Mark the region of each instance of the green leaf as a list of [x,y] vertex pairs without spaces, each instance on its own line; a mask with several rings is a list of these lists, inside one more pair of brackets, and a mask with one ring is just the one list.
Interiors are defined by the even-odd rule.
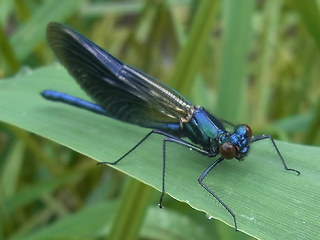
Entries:
[[[319,213],[320,166],[319,164],[320,148],[299,145],[282,142],[277,142],[289,166],[302,171],[300,176],[284,170],[280,160],[270,142],[262,141],[251,145],[251,151],[245,161],[224,161],[219,165],[206,177],[205,182],[232,210],[236,215],[239,229],[255,237],[265,239],[315,239],[320,235]],[[45,89],[56,89],[80,97],[87,98],[81,90],[61,66],[43,68],[0,81],[0,120],[35,133],[78,151],[99,161],[114,161],[125,153],[151,130],[141,128],[98,115],[64,104],[47,101],[42,98],[39,93]],[[177,200],[186,202],[191,206],[233,226],[233,219],[222,206],[198,184],[197,180],[200,175],[214,160],[200,155],[181,146],[173,144],[168,144],[167,152],[166,185],[167,193]],[[114,167],[119,170],[157,189],[161,189],[162,163],[162,136],[153,136],[130,155]]]
[[[104,236],[110,232],[111,225],[114,220],[114,211],[118,206],[117,202],[111,201],[107,201],[94,204],[92,204],[77,212],[64,217],[60,220],[49,225],[47,225],[29,234],[26,234],[13,237],[11,240],[19,240],[66,239],[92,239]],[[160,210],[156,207],[149,207],[147,213],[146,220],[140,234],[142,239],[164,239],[168,240],[183,239],[203,239],[210,238],[210,232],[208,228],[202,224],[173,211],[167,210]],[[171,227],[175,225],[175,229]]]

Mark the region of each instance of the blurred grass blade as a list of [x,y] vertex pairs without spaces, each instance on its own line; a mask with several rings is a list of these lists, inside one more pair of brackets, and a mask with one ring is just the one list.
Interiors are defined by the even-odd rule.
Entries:
[[55,160],[49,158],[42,150],[41,146],[32,135],[25,131],[20,129],[21,128],[12,127],[10,124],[8,127],[13,134],[19,139],[25,143],[26,147],[26,149],[30,151],[37,160],[41,158],[41,162],[45,164],[50,171],[54,174],[57,174],[62,172],[61,166],[59,166],[56,162],[55,164]]
[[175,61],[175,69],[170,82],[172,87],[178,90],[185,95],[189,95],[191,91],[192,86],[192,82],[203,58],[202,55],[207,47],[207,42],[209,35],[212,30],[213,25],[217,10],[218,4],[218,0],[203,0],[196,4],[199,4],[198,9],[191,28],[187,41],[177,57]]
[[[131,240],[138,239],[139,233],[144,220],[150,198],[152,192],[150,187],[134,179],[129,179],[123,191],[120,204],[117,210],[117,214],[113,222],[111,231],[108,239],[113,240]],[[134,218],[134,221],[131,220]]]
[[12,48],[6,36],[5,31],[2,27],[1,23],[0,25],[0,43],[1,41],[0,48],[0,52],[1,60],[5,62],[5,63],[8,67],[9,68],[8,73],[12,73],[16,72],[19,68],[20,66],[19,62],[16,57]]
[[313,119],[315,118],[315,114],[314,111],[311,111],[304,114],[303,114],[292,116],[276,121],[273,125],[278,128],[283,130],[284,131],[289,134],[295,133],[299,133],[306,132],[311,124]]
[[32,240],[55,239],[94,239],[101,238],[103,234],[107,233],[110,226],[113,215],[113,209],[117,206],[115,202],[106,201],[91,205],[76,213],[66,217],[50,225],[45,226],[30,233],[17,236],[10,238],[10,240]]
[[309,32],[318,48],[320,51],[320,16],[319,5],[319,1],[313,0],[304,1],[298,0],[291,0],[292,4],[300,15],[303,22],[306,28]]
[[24,207],[28,204],[36,200],[40,200],[43,195],[53,193],[56,189],[69,182],[74,181],[80,178],[82,173],[78,171],[75,172],[57,176],[56,178],[45,180],[40,181],[36,184],[26,187],[22,190],[19,191],[15,194],[5,199],[4,198],[5,210],[5,214],[11,214],[18,209]]
[[1,176],[0,180],[1,184],[1,196],[4,198],[8,198],[14,195],[16,192],[18,185],[20,172],[22,165],[24,150],[24,145],[21,141],[17,140],[11,147],[5,162],[2,167],[0,176]]
[[258,88],[254,97],[256,99],[254,115],[255,114],[254,122],[257,124],[260,123],[264,123],[267,119],[270,98],[272,87],[272,81],[271,83],[273,73],[272,68],[272,63],[275,53],[274,49],[277,45],[277,41],[279,22],[280,13],[282,2],[277,0],[271,0],[266,2],[266,7],[263,21],[265,28],[263,40],[263,47],[262,51],[261,64],[260,66],[261,70],[259,76],[257,77],[258,83]]
[[249,38],[251,31],[251,23],[254,6],[255,1],[251,0],[236,1],[230,0],[225,0],[222,5],[223,9],[223,39],[222,56],[220,74],[220,79],[217,103],[217,115],[230,121],[235,121],[245,120],[247,115],[245,100],[247,99],[245,90],[247,82],[246,65],[250,43]]
[[31,14],[29,8],[28,10],[28,5],[22,0],[16,0],[15,2],[17,14],[22,21],[27,21],[25,20],[29,19]]
[[[320,148],[279,142],[277,143],[289,166],[301,171],[300,177],[284,170],[282,165],[270,142],[262,141],[251,145],[251,151],[245,161],[226,161],[222,163],[205,179],[207,185],[214,190],[217,195],[221,197],[236,214],[239,230],[243,231],[254,237],[264,239],[299,239],[304,238],[315,239],[319,236],[320,224],[316,213],[320,212],[320,206],[318,202],[320,175],[320,167],[319,162]],[[88,99],[62,67],[48,67],[0,82],[0,121],[15,125],[64,145],[100,161],[113,161],[119,158],[140,140],[149,130],[117,121],[72,107],[64,104],[47,101],[42,98],[39,93],[45,89],[61,90],[70,94]],[[203,190],[197,182],[199,175],[212,163],[213,159],[204,157],[175,144],[167,144],[167,164],[166,185],[167,193],[176,199],[187,203],[194,208],[233,226],[233,220],[223,207]],[[162,136],[153,136],[119,164],[115,168],[159,190],[161,189],[162,164]]]
[[14,8],[14,1],[10,0],[4,0],[0,1],[0,24],[3,25],[7,22],[8,18],[13,10]]
[[99,17],[108,14],[132,14],[141,11],[145,3],[141,2],[88,2],[83,4],[82,4],[80,8],[80,14],[84,17]]
[[38,7],[37,11],[32,14],[30,19],[24,24],[20,25],[16,33],[11,37],[10,42],[13,49],[17,58],[20,62],[24,60],[32,51],[35,47],[40,41],[44,41],[45,37],[45,30],[48,23],[52,21],[61,21],[63,20],[74,12],[80,1],[75,0],[63,1],[58,3],[54,0],[48,0]]
[[314,144],[317,138],[317,137],[320,133],[319,128],[320,130],[320,100],[317,105],[315,107],[315,111],[314,118],[309,126],[310,126],[305,135],[305,141],[303,141],[307,144]]

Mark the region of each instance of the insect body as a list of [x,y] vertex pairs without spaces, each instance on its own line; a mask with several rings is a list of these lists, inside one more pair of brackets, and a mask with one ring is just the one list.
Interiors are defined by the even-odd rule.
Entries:
[[[223,122],[234,127],[234,132],[228,132],[222,122],[210,114],[202,107],[194,105],[179,93],[165,84],[141,71],[127,65],[106,52],[70,27],[57,23],[49,23],[47,30],[48,42],[60,61],[82,88],[97,104],[88,102],[61,92],[50,90],[46,90],[41,93],[46,99],[63,102],[100,114],[129,123],[152,129],[147,135],[130,150],[115,162],[100,162],[115,165],[133,151],[152,134],[159,134],[165,136],[163,147],[163,159],[162,192],[159,205],[162,208],[162,200],[165,193],[165,188],[166,142],[172,142],[184,146],[206,156],[213,157],[219,156],[200,176],[198,180],[201,186],[217,199],[232,216],[234,221],[235,229],[238,229],[235,215],[227,205],[207,186],[202,182],[208,173],[219,163],[225,159],[232,159],[243,160],[248,153],[250,144],[256,141],[267,139],[271,141],[280,158],[285,169],[301,174],[298,170],[288,168],[274,141],[269,135],[253,136],[250,127],[246,125],[235,126],[227,122]],[[189,139],[189,142],[183,139]]]

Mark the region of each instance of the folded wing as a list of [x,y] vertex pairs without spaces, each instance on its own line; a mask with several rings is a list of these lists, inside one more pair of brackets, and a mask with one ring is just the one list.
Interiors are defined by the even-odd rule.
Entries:
[[105,110],[110,117],[145,127],[150,127],[155,128],[159,125],[174,123],[179,123],[181,118],[185,118],[192,107],[191,103],[176,91],[158,80],[138,70],[123,63],[77,32],[68,26],[57,23],[49,23],[47,31],[48,42],[60,61],[90,97]]

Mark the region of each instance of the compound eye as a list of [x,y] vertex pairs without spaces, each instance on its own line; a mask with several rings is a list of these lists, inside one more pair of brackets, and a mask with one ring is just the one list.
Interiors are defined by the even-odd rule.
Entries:
[[223,158],[228,159],[233,159],[235,157],[236,153],[236,148],[233,144],[229,142],[226,142],[221,145],[220,144],[219,151],[219,152]]
[[252,131],[250,127],[249,126],[244,124],[245,125],[242,125],[243,128],[246,132],[246,137],[247,139],[251,139],[252,135]]

